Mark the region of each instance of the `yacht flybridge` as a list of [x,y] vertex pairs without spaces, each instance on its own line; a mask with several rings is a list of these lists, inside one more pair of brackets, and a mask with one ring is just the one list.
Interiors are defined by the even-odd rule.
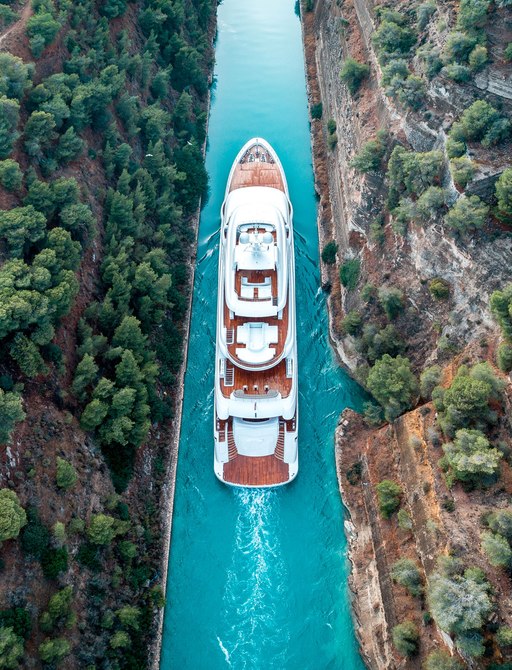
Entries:
[[227,484],[246,487],[268,487],[282,485],[292,480],[298,473],[297,356],[295,316],[295,290],[292,212],[285,175],[279,159],[270,145],[262,139],[255,138],[246,143],[235,159],[228,180],[221,216],[219,259],[214,431],[215,435],[214,467],[216,476]]

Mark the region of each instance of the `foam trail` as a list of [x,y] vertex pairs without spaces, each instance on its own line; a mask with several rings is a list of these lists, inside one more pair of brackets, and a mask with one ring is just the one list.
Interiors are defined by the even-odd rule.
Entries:
[[224,591],[223,603],[222,634],[218,636],[219,644],[229,666],[237,670],[280,670],[284,667],[289,639],[288,621],[284,613],[287,608],[280,606],[286,581],[286,572],[277,535],[279,523],[278,504],[278,495],[275,491],[263,490],[240,489],[235,491],[238,513],[235,531],[235,544]]

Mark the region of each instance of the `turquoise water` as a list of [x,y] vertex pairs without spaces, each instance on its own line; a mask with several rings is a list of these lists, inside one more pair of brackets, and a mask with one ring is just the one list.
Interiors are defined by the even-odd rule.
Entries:
[[[325,303],[319,287],[318,243],[300,23],[292,0],[225,0],[219,7],[216,77],[210,123],[207,159],[211,194],[201,216],[188,367],[186,375],[183,420],[177,480],[161,668],[200,670],[362,670],[354,636],[346,582],[348,569],[342,512],[334,466],[333,434],[339,412],[347,406],[358,408],[362,399],[358,388],[336,365],[328,342]],[[219,213],[229,169],[237,152],[249,138],[260,135],[275,147],[284,165],[294,206],[297,267],[300,403],[299,437],[300,467],[297,481],[278,490],[235,490],[218,483],[213,472],[213,379]]]

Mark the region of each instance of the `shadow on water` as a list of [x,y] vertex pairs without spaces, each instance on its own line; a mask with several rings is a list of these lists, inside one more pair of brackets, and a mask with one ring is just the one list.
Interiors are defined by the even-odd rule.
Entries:
[[[294,0],[224,0],[218,11],[218,36],[216,46],[216,82],[210,117],[206,163],[210,179],[210,195],[201,215],[177,480],[161,664],[162,670],[363,670],[354,637],[347,584],[348,567],[342,509],[335,472],[333,438],[338,415],[346,407],[360,408],[363,398],[360,388],[336,365],[329,343],[324,296],[320,288],[315,190],[313,180],[300,23],[294,11]],[[231,163],[241,146],[252,136],[262,136],[276,148],[285,169],[294,208],[299,376],[299,476],[291,485],[275,490],[236,490],[218,483],[213,472],[213,397],[219,213]]]

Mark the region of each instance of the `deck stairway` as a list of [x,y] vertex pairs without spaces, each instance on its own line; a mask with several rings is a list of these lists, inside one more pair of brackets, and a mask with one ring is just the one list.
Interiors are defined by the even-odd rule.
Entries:
[[227,433],[228,439],[228,457],[229,461],[233,460],[238,456],[238,452],[236,446],[233,433],[232,425],[228,425]]
[[284,454],[285,432],[285,422],[280,421],[279,426],[279,430],[276,448],[274,453],[275,457],[281,461],[284,461]]

